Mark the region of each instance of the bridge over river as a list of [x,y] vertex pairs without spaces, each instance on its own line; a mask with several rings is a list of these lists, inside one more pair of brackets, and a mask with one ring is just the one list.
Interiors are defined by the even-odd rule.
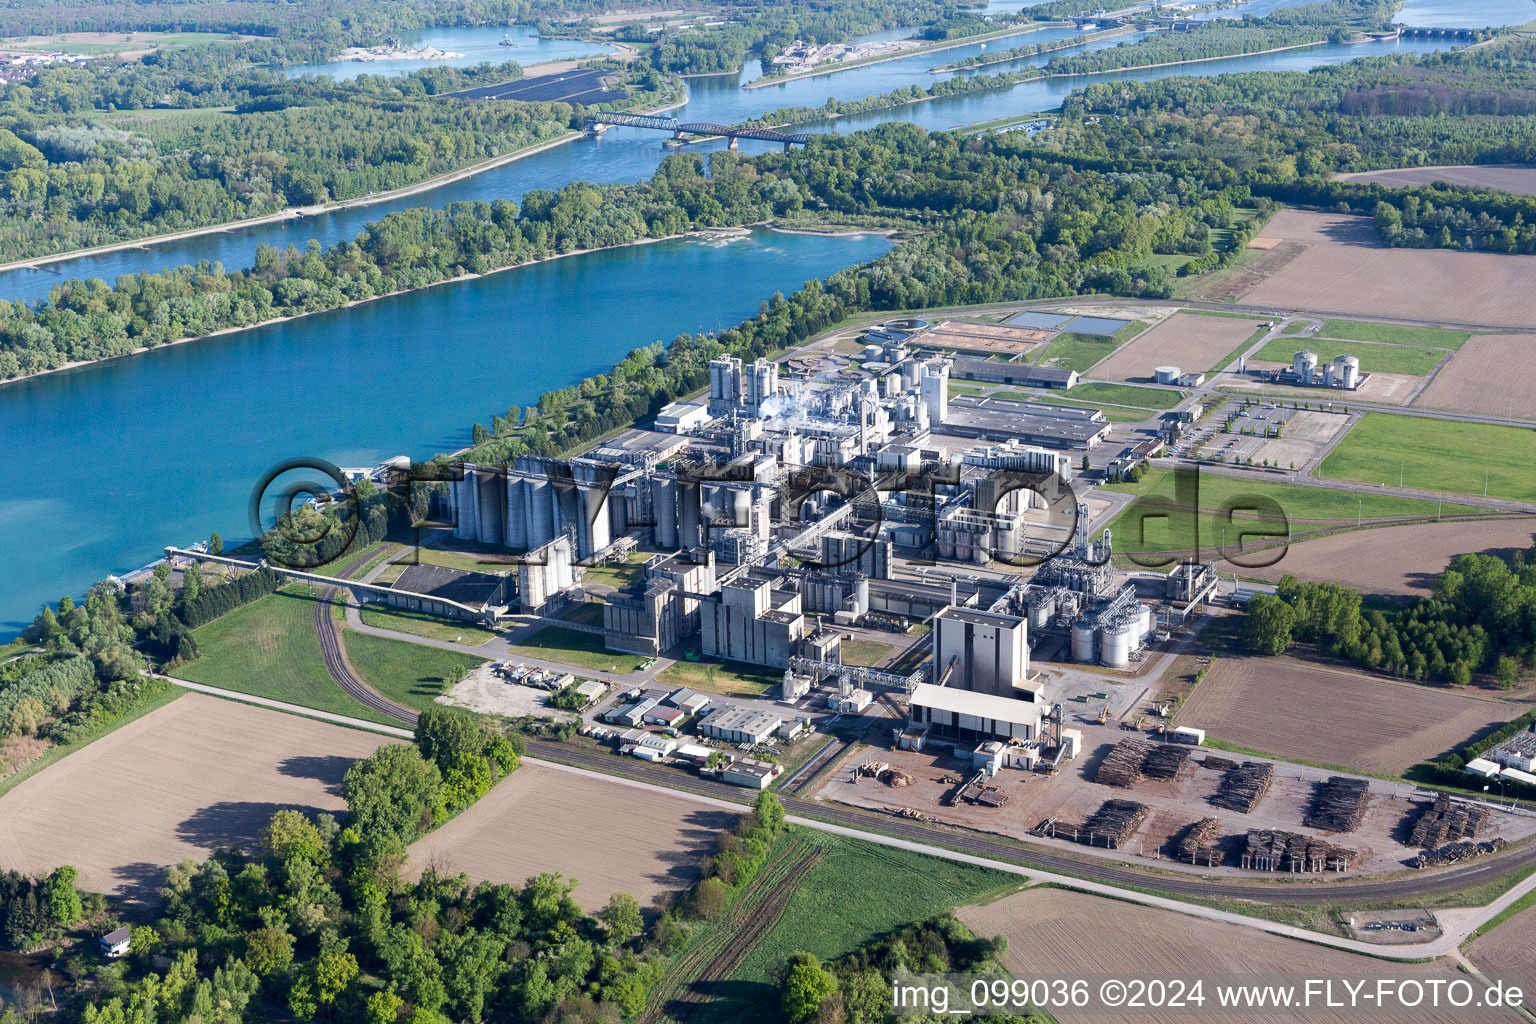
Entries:
[[675,118],[657,115],[607,113],[588,118],[585,130],[599,134],[610,126],[624,126],[671,132],[676,139],[686,135],[729,138],[729,149],[736,149],[740,138],[782,143],[787,151],[794,144],[804,144],[814,136],[806,133],[788,133],[771,128],[759,128],[735,127],[703,122],[680,122]]

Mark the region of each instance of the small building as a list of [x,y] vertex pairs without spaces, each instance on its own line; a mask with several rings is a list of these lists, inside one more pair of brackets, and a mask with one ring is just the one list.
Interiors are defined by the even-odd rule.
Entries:
[[407,566],[392,586],[386,600],[392,606],[446,617],[480,621],[494,621],[510,604],[508,585],[509,577],[477,572],[470,572],[424,563]]
[[773,779],[782,772],[782,766],[747,759],[732,761],[721,771],[721,780],[730,784],[751,788],[766,789]]
[[657,705],[644,714],[642,721],[645,724],[666,727],[675,727],[680,722],[687,717],[687,713],[681,708]]
[[668,695],[666,702],[672,706],[683,710],[690,715],[696,715],[702,712],[711,702],[711,698],[704,694],[685,688],[681,688]]
[[909,726],[927,725],[929,740],[941,740],[968,745],[991,739],[1031,741],[1039,737],[1043,706],[1033,701],[922,683],[915,688],[910,699]]
[[784,722],[778,729],[778,736],[786,742],[792,742],[810,729],[810,719],[803,717],[798,717],[792,720]]
[[131,929],[125,926],[116,929],[100,937],[99,943],[102,952],[106,957],[115,958],[125,955],[128,951],[131,939]]
[[644,724],[646,717],[654,708],[658,707],[660,702],[653,698],[645,698],[610,712],[607,716],[610,721],[632,727],[637,727]]
[[1506,780],[1521,783],[1528,786],[1536,786],[1536,775],[1518,769],[1510,768],[1506,768],[1500,773],[1500,777]]
[[873,700],[873,695],[870,691],[863,689],[853,689],[847,695],[837,694],[828,695],[827,706],[840,713],[853,714],[860,713],[868,707]]
[[1062,729],[1061,736],[1062,757],[1069,759],[1076,758],[1083,750],[1083,737],[1081,729]]
[[785,722],[780,715],[769,712],[736,707],[718,709],[706,717],[700,724],[699,731],[707,736],[729,742],[759,744],[766,742]]
[[1205,730],[1189,727],[1178,727],[1171,731],[1170,737],[1173,742],[1195,745],[1203,745],[1206,737]]
[[646,761],[659,762],[674,752],[679,744],[674,738],[646,732],[634,741],[621,746],[621,752]]
[[590,703],[601,699],[606,693],[608,689],[607,684],[594,680],[586,680],[577,685],[576,692],[584,699]]
[[[720,752],[715,749],[699,744],[685,743],[678,746],[673,752],[673,756],[698,767],[704,766],[715,753]],[[727,753],[725,757],[731,757]]]
[[1485,778],[1489,778],[1500,773],[1500,766],[1492,761],[1481,757],[1477,757],[1466,763],[1463,769],[1466,773],[1475,775]]
[[701,405],[685,403],[673,403],[663,407],[657,414],[654,421],[655,431],[677,434],[687,433],[707,423],[710,417],[707,408]]

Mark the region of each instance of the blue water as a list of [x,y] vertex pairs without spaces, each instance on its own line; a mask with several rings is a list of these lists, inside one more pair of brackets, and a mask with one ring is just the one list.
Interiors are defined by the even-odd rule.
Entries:
[[41,603],[152,560],[166,544],[188,544],[217,530],[230,539],[248,536],[246,506],[261,473],[289,457],[318,456],[343,466],[371,466],[396,454],[425,458],[468,445],[471,424],[610,367],[632,349],[682,332],[724,328],[755,314],[762,299],[884,253],[890,243],[876,235],[836,238],[763,232],[733,243],[675,240],[562,259],[283,323],[21,381],[0,388],[0,437],[7,438],[7,485],[0,493],[0,548],[6,555],[0,598],[0,636],[29,622]]
[[[399,40],[407,47],[430,46],[442,51],[457,53],[462,56],[441,60],[417,61],[401,60],[360,62],[344,61],[292,66],[284,70],[288,77],[318,74],[338,78],[351,78],[364,74],[392,77],[435,66],[469,67],[486,61],[496,66],[512,60],[526,67],[541,63],[599,56],[614,52],[614,48],[605,44],[580,40],[539,38],[534,29],[525,26],[428,29],[402,34]],[[516,46],[499,45],[504,36],[511,36]]]
[[[265,469],[291,455],[315,455],[342,465],[370,465],[397,453],[422,457],[464,446],[470,424],[606,367],[634,347],[684,331],[727,326],[755,312],[762,298],[885,252],[883,239],[846,240],[760,233],[719,250],[699,242],[670,242],[563,260],[252,331],[198,342],[0,387],[0,438],[7,440],[7,486],[0,494],[0,549],[8,556],[0,596],[0,636],[29,620],[41,604],[148,561],[167,543],[188,543],[218,528],[228,539],[243,536],[249,488]],[[54,264],[47,270],[0,273],[0,295],[36,298],[64,278],[118,275],[206,259],[247,267],[259,242],[280,245],[345,239],[392,209],[503,197],[578,180],[622,182],[646,179],[667,152],[656,133],[613,128],[602,139],[584,139],[403,200]],[[933,101],[832,121],[826,127],[844,133],[898,118],[939,130],[1053,107],[1084,83],[1251,70],[1294,70],[1392,52],[1424,52],[1444,45],[1425,40],[1324,47],[1186,66],[1028,83],[1004,91]],[[757,72],[692,80],[682,119],[733,123],[785,105],[819,105],[831,94],[848,100],[936,79],[927,69],[985,51],[979,44],[753,90],[739,88]],[[1048,57],[986,67],[985,73],[1039,65]],[[1071,34],[1049,30],[1017,38],[1034,42]],[[1018,43],[991,42],[992,53]],[[722,143],[689,147],[706,153]]]
[[1531,0],[1406,0],[1394,20],[1399,23],[1415,27],[1448,28],[1477,28],[1520,25],[1536,20],[1536,3]]

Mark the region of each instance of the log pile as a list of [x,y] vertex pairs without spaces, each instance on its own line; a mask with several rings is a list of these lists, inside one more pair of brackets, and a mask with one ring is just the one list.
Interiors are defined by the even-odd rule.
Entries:
[[1240,865],[1245,869],[1295,872],[1346,871],[1357,855],[1356,851],[1336,846],[1323,840],[1281,830],[1253,829],[1246,834]]
[[1319,784],[1311,806],[1302,823],[1309,827],[1339,833],[1350,832],[1358,828],[1364,817],[1368,801],[1368,783],[1364,780],[1338,776],[1334,776]]
[[1216,806],[1245,813],[1251,812],[1268,790],[1276,771],[1273,763],[1249,761],[1238,765],[1234,763],[1232,768],[1227,771],[1221,782],[1217,793],[1210,798],[1210,802]]
[[1178,858],[1189,860],[1191,864],[1203,862],[1208,866],[1218,866],[1224,861],[1224,854],[1217,846],[1221,838],[1221,824],[1217,818],[1208,817],[1192,823],[1184,829],[1174,845]]
[[1101,841],[1110,848],[1119,848],[1130,838],[1149,814],[1148,806],[1132,801],[1113,799],[1104,803],[1079,829],[1079,841],[1098,846]]
[[1171,779],[1176,777],[1191,752],[1189,747],[1171,744],[1152,744],[1141,740],[1127,739],[1117,743],[1100,763],[1095,776],[1095,782],[1120,788],[1131,788],[1143,778]]
[[1413,827],[1411,834],[1412,844],[1426,850],[1431,850],[1449,842],[1474,839],[1493,813],[1487,806],[1453,802],[1447,794],[1441,794],[1427,806]]
[[1202,762],[1203,766],[1209,769],[1217,771],[1230,771],[1238,767],[1238,762],[1218,756],[1212,755],[1207,755]]
[[1498,851],[1507,845],[1507,841],[1499,837],[1484,841],[1464,841],[1450,844],[1431,850],[1421,851],[1411,863],[1415,868],[1435,867],[1448,865]]
[[896,788],[911,786],[915,781],[914,777],[905,771],[892,767],[888,767],[878,775],[879,780],[888,786]]

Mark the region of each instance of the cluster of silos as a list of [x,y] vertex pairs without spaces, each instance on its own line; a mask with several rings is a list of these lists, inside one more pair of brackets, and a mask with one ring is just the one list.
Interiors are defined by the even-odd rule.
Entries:
[[1110,668],[1128,668],[1132,654],[1145,646],[1151,633],[1153,620],[1151,607],[1144,604],[1135,604],[1128,612],[1106,619],[1080,619],[1072,625],[1070,635],[1072,660],[1079,663],[1091,663],[1096,661]]
[[1323,383],[1327,386],[1353,390],[1359,385],[1359,362],[1356,357],[1348,355],[1340,355],[1323,369]]
[[990,563],[994,551],[1000,550],[996,543],[999,532],[982,523],[963,520],[956,516],[940,521],[937,531],[937,545],[939,557],[948,560],[984,565]]
[[463,468],[462,476],[450,485],[451,506],[455,514],[454,534],[457,539],[492,545],[503,544],[505,496],[505,473],[499,469],[468,465]]
[[1311,351],[1303,351],[1294,353],[1292,368],[1294,374],[1298,381],[1304,384],[1310,384],[1313,380],[1319,361],[1318,355]]

